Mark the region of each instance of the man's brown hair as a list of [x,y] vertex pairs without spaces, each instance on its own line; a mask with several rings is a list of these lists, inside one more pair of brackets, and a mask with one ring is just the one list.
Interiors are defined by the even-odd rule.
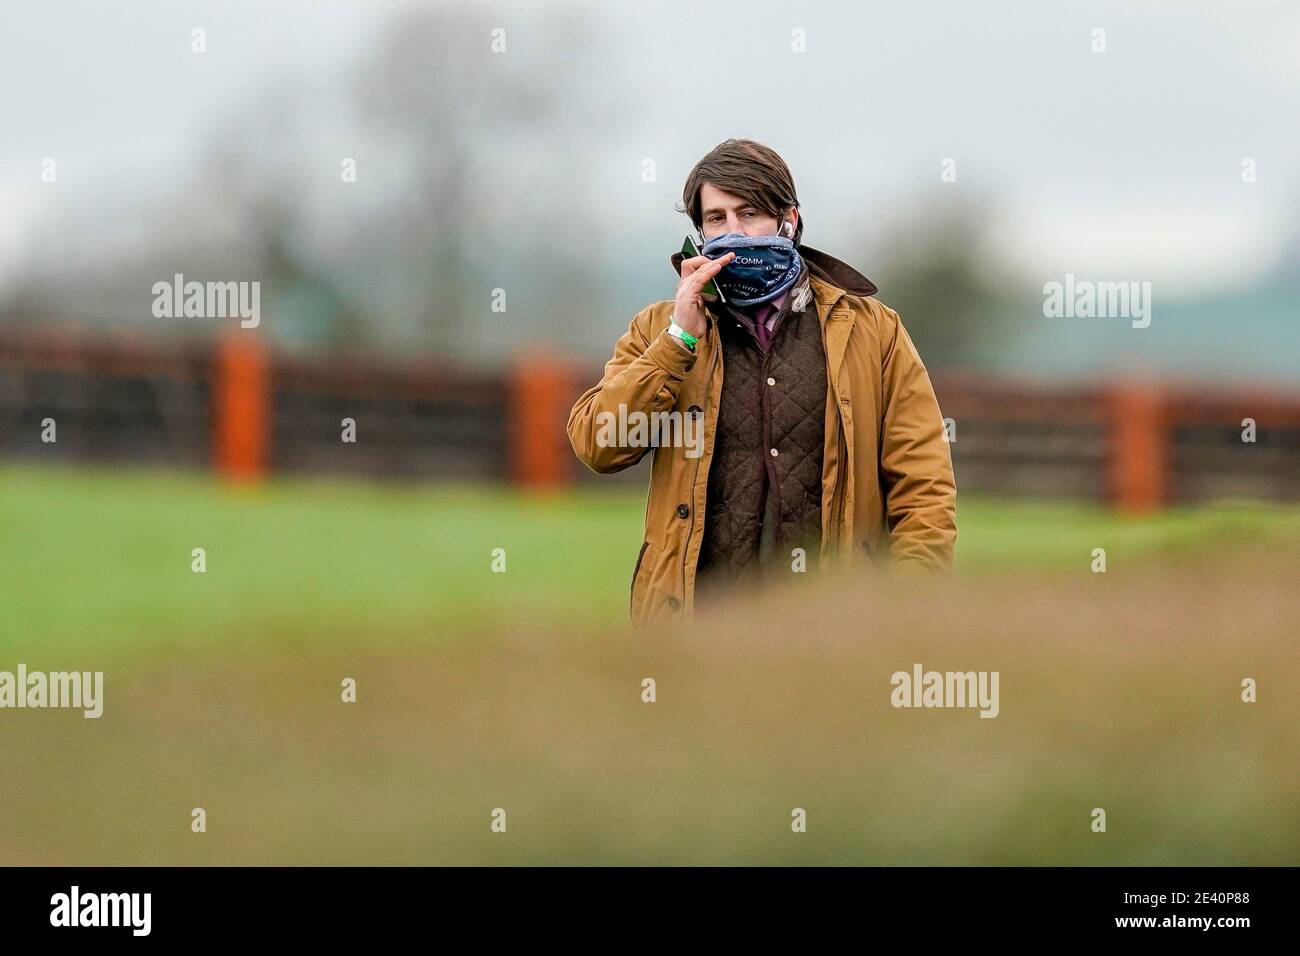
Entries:
[[[702,226],[702,212],[700,204],[700,188],[706,182],[745,201],[779,220],[783,220],[791,208],[799,205],[792,176],[787,165],[773,149],[753,140],[732,138],[718,145],[698,162],[687,177],[678,211],[688,214],[698,231]],[[798,245],[804,224],[801,210],[793,240]]]

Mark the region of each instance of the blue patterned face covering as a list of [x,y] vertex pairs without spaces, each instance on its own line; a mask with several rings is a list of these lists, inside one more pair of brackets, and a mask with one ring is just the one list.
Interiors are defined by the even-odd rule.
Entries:
[[793,241],[782,236],[747,236],[737,233],[727,233],[708,240],[701,249],[702,255],[714,260],[728,252],[735,252],[735,258],[723,267],[715,278],[723,294],[730,304],[743,307],[765,303],[776,299],[794,284],[802,271],[802,261]]

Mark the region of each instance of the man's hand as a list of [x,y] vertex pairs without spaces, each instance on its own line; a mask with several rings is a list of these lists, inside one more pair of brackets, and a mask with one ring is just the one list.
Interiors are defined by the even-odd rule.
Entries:
[[675,294],[674,318],[678,325],[697,338],[704,336],[707,329],[707,319],[704,300],[701,291],[702,287],[736,256],[734,252],[729,252],[714,261],[703,255],[683,260],[681,264],[681,277]]

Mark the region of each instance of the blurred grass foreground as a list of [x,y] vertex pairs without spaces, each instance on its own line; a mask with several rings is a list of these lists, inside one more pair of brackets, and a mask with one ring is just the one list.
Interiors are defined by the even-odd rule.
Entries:
[[[644,502],[640,491],[581,491],[530,497],[511,490],[277,479],[250,491],[175,472],[0,469],[0,575],[5,583],[0,669],[104,671],[104,717],[91,721],[69,710],[0,711],[0,864],[840,863],[845,864],[1295,864],[1300,846],[1295,662],[1300,508],[1220,505],[1129,520],[1087,505],[961,501],[958,575],[946,580],[825,579],[741,601],[678,632],[629,632],[623,627]],[[998,671],[1001,703],[995,720],[968,709],[895,709],[889,676],[917,665],[940,671]],[[1241,701],[1243,679],[1258,680],[1258,702]],[[190,832],[194,807],[207,811],[207,832]],[[340,700],[345,677],[357,680],[356,704]],[[1106,548],[1107,572],[1093,573],[1093,548]],[[191,571],[193,548],[205,549],[206,573]],[[807,833],[791,831],[794,809],[806,811]],[[1106,833],[1092,831],[1094,808],[1106,810]],[[495,548],[505,549],[506,573],[491,571]],[[506,833],[490,829],[495,809],[506,811]]]

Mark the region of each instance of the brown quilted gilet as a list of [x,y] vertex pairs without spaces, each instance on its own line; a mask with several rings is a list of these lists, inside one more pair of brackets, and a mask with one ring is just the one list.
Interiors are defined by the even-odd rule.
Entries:
[[[797,547],[805,548],[805,566],[810,573],[815,567],[820,546],[822,475],[827,382],[825,353],[816,309],[810,298],[803,311],[792,311],[793,292],[777,314],[768,350],[760,348],[753,317],[730,306],[722,311],[717,326],[722,353],[723,383],[708,479],[703,541],[696,575],[696,602],[739,584],[790,577]],[[807,281],[806,271],[794,291]]]

